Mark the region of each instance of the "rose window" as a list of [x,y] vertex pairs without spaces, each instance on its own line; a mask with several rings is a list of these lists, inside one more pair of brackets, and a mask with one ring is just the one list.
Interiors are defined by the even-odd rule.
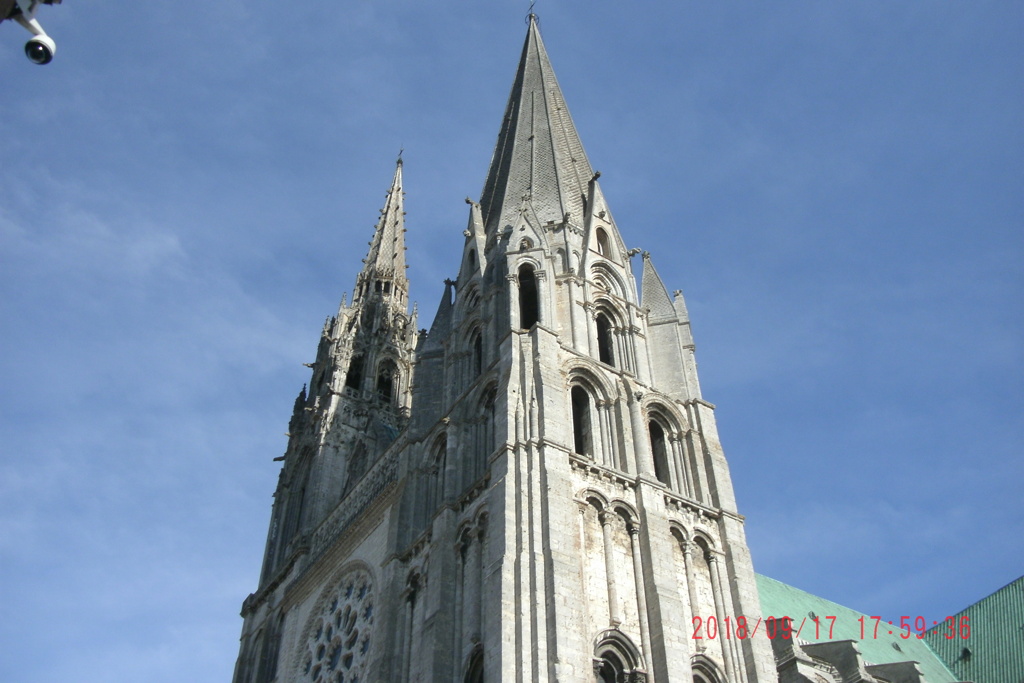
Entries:
[[369,679],[366,665],[374,616],[372,585],[369,574],[363,570],[353,570],[344,576],[334,593],[330,594],[313,616],[310,632],[300,671],[302,675],[301,680],[311,683],[367,683]]

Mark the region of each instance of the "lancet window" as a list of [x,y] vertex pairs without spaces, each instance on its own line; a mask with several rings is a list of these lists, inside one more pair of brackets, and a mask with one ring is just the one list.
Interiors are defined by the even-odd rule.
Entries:
[[615,360],[613,335],[611,322],[605,312],[601,311],[596,315],[596,322],[599,358],[601,362],[614,366]]
[[363,370],[363,355],[356,355],[351,359],[348,370],[346,375],[345,386],[356,391],[360,390],[362,382]]
[[670,488],[686,496],[694,496],[692,478],[686,454],[687,450],[681,436],[677,420],[673,418],[670,410],[664,406],[655,404],[648,409],[648,435],[656,478]]
[[445,477],[447,446],[447,436],[443,433],[435,441],[430,454],[428,468],[428,484],[426,512],[426,519],[429,520],[443,502],[445,497]]
[[469,350],[470,356],[470,373],[473,378],[477,377],[483,372],[483,347],[482,336],[478,327],[472,331],[470,338],[470,346]]
[[536,273],[531,265],[523,265],[518,272],[519,296],[519,311],[520,315],[519,325],[520,329],[530,329],[539,322],[540,318],[538,289]]
[[484,679],[483,656],[482,651],[478,650],[473,654],[464,679],[464,683],[483,683]]
[[624,470],[629,469],[624,463],[618,462],[614,423],[606,393],[601,382],[590,374],[576,371],[568,388],[568,399],[573,436],[572,447],[576,454],[588,457],[606,466]]
[[376,387],[378,398],[383,401],[389,403],[393,403],[395,398],[395,391],[397,387],[398,373],[397,367],[393,360],[385,360],[379,367]]
[[463,680],[468,683],[481,683],[484,679],[484,659],[480,644],[483,628],[483,617],[486,612],[484,582],[484,567],[486,563],[487,547],[487,515],[482,513],[471,523],[463,527],[458,535],[458,559],[456,567],[454,604],[454,633],[461,635],[455,639],[455,661],[468,662]]
[[571,393],[572,415],[574,442],[574,451],[581,455],[593,456],[592,421],[591,398],[587,390],[578,385],[572,388]]
[[669,472],[669,463],[666,445],[666,439],[664,431],[658,423],[652,420],[649,424],[649,432],[655,472],[656,478],[667,486],[671,486],[672,482]]
[[608,237],[606,231],[602,228],[597,228],[596,233],[597,251],[600,255],[608,257],[609,251]]

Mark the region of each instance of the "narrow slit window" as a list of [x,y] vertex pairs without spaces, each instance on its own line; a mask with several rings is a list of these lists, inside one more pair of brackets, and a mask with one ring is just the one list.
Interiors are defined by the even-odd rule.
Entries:
[[574,386],[571,392],[572,415],[573,419],[574,449],[577,454],[584,455],[592,455],[591,420],[590,396],[586,390],[579,386]]
[[363,360],[362,356],[354,356],[351,361],[346,376],[345,386],[357,390],[361,389],[363,370]]
[[598,343],[599,360],[604,363],[614,366],[614,358],[612,328],[611,324],[607,316],[603,313],[598,313],[596,320]]
[[666,446],[666,439],[664,431],[656,421],[650,421],[649,427],[650,440],[654,463],[655,473],[656,478],[667,486],[670,484],[668,453]]
[[520,319],[520,329],[530,329],[539,322],[539,303],[537,283],[534,269],[530,266],[523,266],[519,271],[518,277],[519,287]]

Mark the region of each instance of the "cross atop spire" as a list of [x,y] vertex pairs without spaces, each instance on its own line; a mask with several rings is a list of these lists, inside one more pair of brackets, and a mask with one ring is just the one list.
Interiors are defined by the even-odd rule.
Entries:
[[363,269],[357,279],[356,293],[353,298],[353,302],[373,291],[388,293],[393,291],[400,292],[403,304],[409,287],[406,275],[404,232],[404,197],[402,182],[402,160],[400,152],[393,180],[380,215]]
[[480,202],[484,224],[488,233],[511,223],[520,210],[524,200],[530,203],[541,222],[560,220],[566,215],[582,224],[584,195],[593,172],[571,118],[539,32],[536,15],[530,10],[528,31]]

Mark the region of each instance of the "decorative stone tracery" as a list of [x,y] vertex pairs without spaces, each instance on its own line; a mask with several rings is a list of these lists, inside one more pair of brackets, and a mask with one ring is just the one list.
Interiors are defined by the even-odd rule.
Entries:
[[297,680],[312,683],[366,683],[371,680],[367,668],[368,654],[372,645],[372,631],[374,620],[374,596],[372,579],[368,571],[360,567],[347,571],[332,590],[326,593],[311,617],[304,647],[305,651],[301,656]]

